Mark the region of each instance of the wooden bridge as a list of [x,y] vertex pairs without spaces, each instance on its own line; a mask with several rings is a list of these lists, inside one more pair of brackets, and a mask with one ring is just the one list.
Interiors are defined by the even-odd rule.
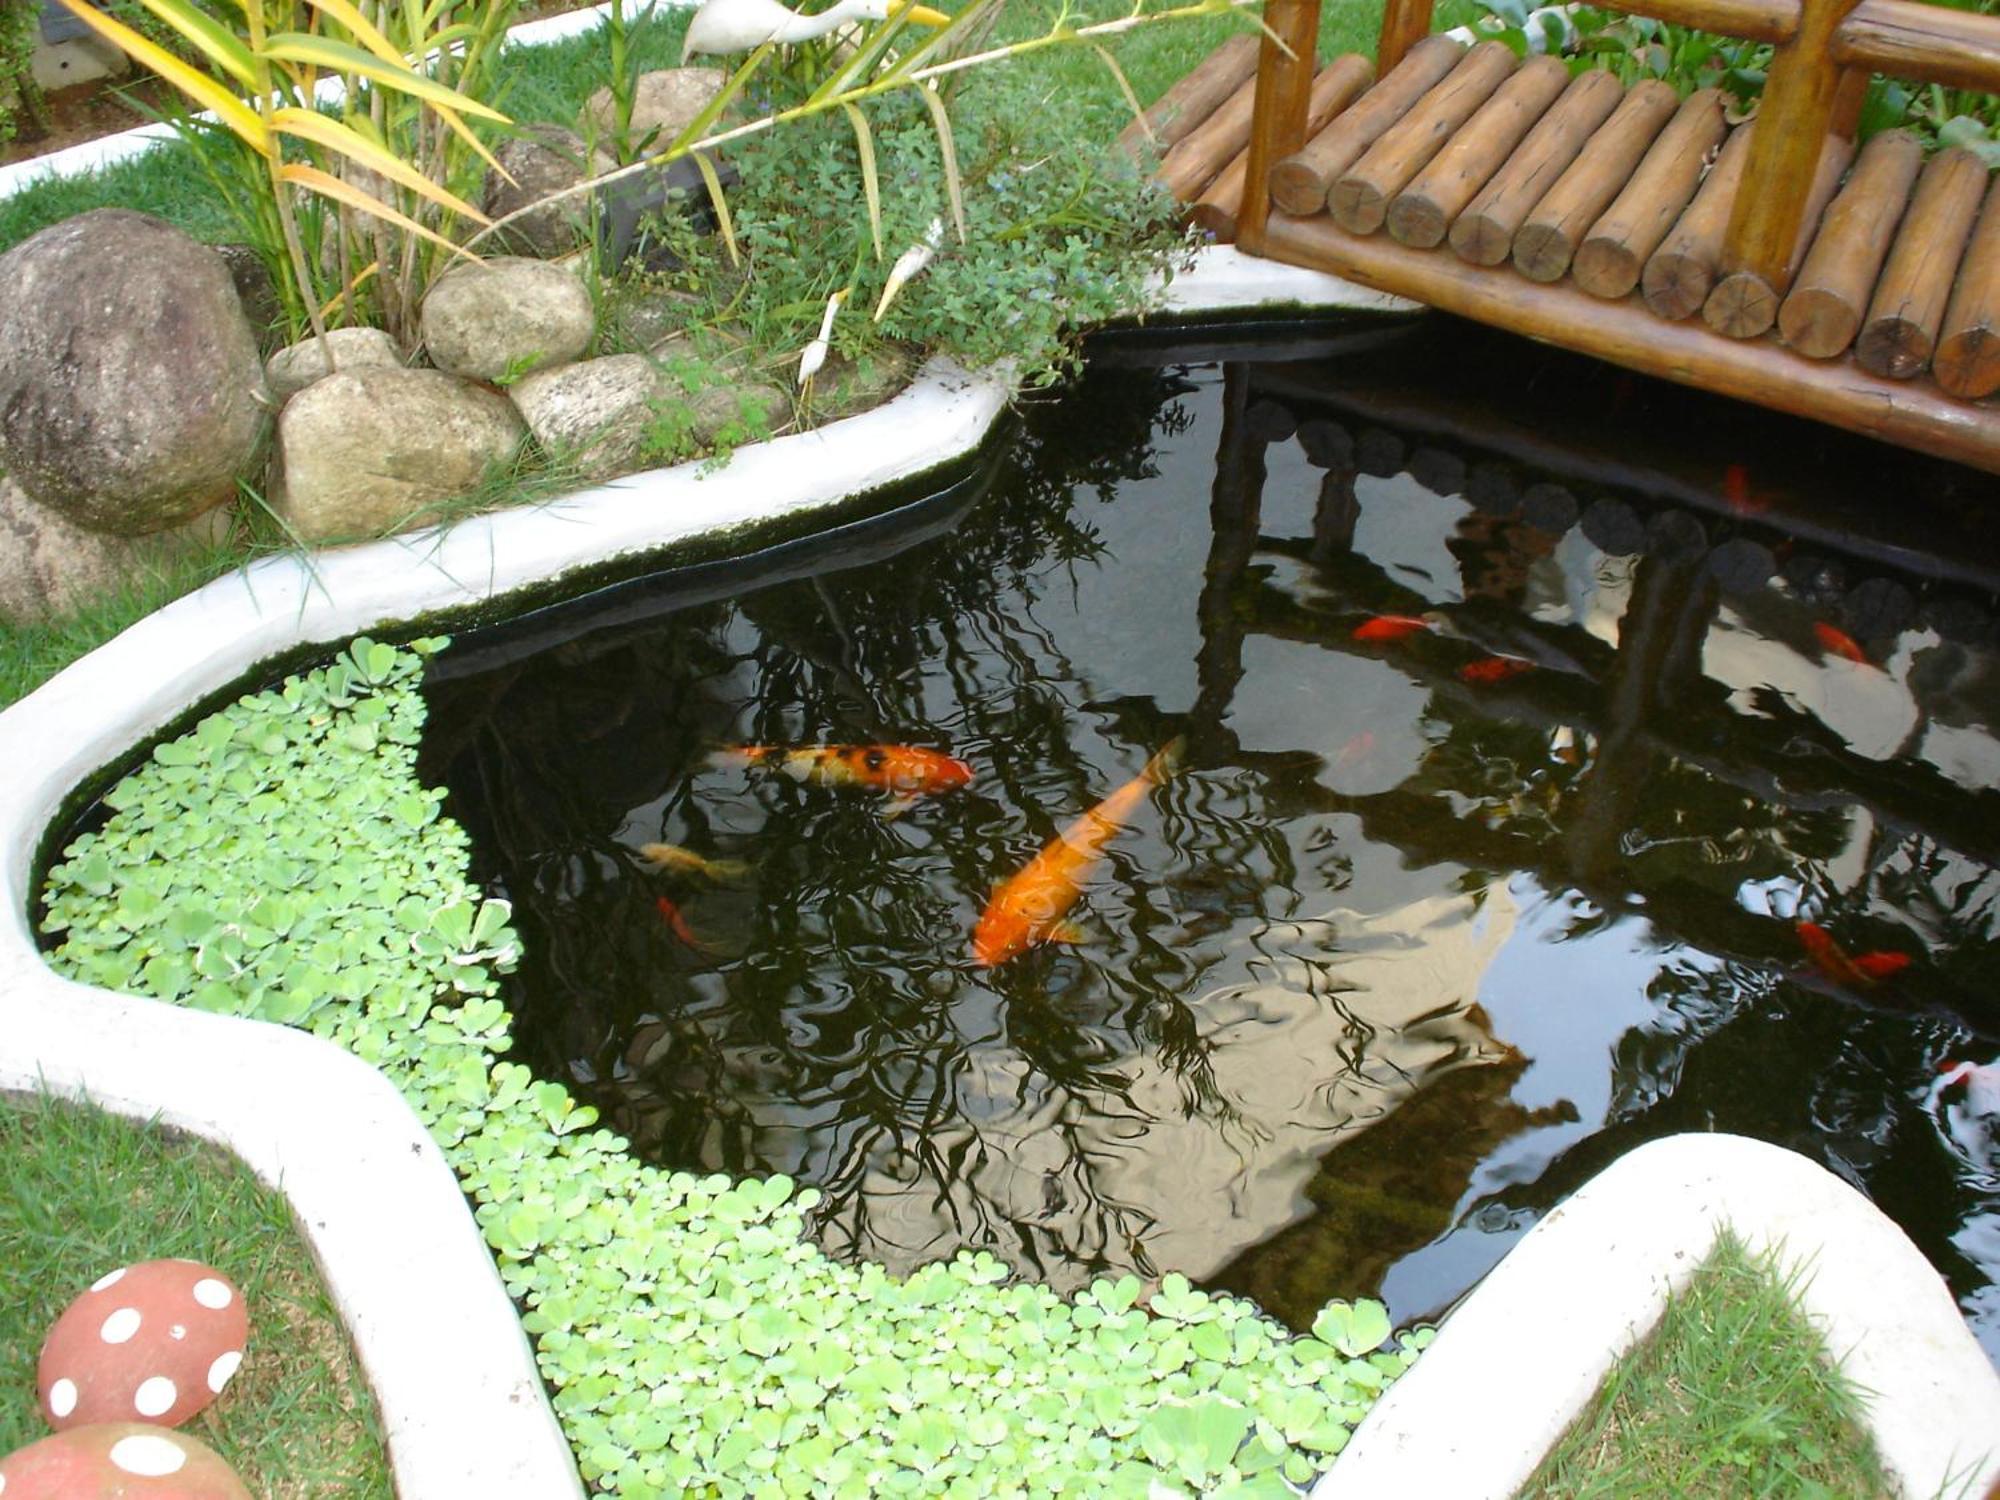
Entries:
[[1161,98],[1144,125],[1166,150],[1158,174],[1204,228],[1252,253],[1309,267],[1664,378],[1807,416],[2000,474],[2000,328],[2000,193],[1979,156],[1957,147],[1926,156],[1909,132],[1883,131],[1856,150],[1856,127],[1871,74],[2000,93],[2000,19],[1907,0],[1646,0],[1620,9],[1775,46],[1756,118],[1731,129],[1720,91],[1704,88],[1683,99],[1657,79],[1626,88],[1608,72],[1570,73],[1560,61],[1429,35],[1431,0],[1388,0],[1375,62],[1353,53],[1313,71],[1321,0],[1266,0],[1267,37],[1233,37]]

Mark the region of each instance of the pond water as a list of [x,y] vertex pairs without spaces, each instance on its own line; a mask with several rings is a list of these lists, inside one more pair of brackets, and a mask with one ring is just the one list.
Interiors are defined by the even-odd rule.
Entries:
[[[1999,1060],[2000,758],[1992,480],[1441,321],[1102,345],[1083,379],[1026,415],[956,489],[820,543],[646,580],[461,641],[434,668],[426,768],[473,834],[481,875],[513,899],[528,952],[514,992],[521,1058],[598,1106],[640,1154],[680,1168],[791,1175],[823,1190],[815,1231],[829,1250],[906,1268],[972,1245],[1065,1289],[1101,1272],[1185,1273],[1303,1326],[1326,1297],[1383,1296],[1399,1324],[1443,1312],[1563,1195],[1642,1140],[1682,1130],[1736,1131],[1799,1149],[1857,1185],[1903,1225],[1945,1275],[1988,1350],[2000,1358],[2000,1160],[1945,1067]],[[1135,799],[1070,913],[1080,931],[987,966],[970,941],[993,890],[1174,740],[1179,770]],[[733,746],[924,746],[969,763],[972,783],[908,800],[730,760]],[[653,867],[650,842],[699,855]]]

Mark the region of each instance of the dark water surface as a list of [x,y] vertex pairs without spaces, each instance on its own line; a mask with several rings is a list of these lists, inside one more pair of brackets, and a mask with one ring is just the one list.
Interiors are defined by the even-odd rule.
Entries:
[[[1082,382],[1038,406],[960,490],[742,577],[709,568],[666,577],[461,642],[437,664],[427,753],[492,882],[514,900],[529,953],[514,994],[522,1059],[574,1087],[650,1158],[685,1168],[788,1173],[822,1188],[821,1242],[903,1268],[974,1245],[1063,1288],[1103,1271],[1184,1272],[1302,1325],[1328,1296],[1382,1295],[1400,1324],[1447,1308],[1562,1196],[1644,1139],[1679,1131],[1739,1131],[1800,1150],[1844,1176],[1900,1221],[1945,1275],[1989,1350],[2000,1356],[2000,1170],[1991,1141],[1933,1086],[1943,1065],[1999,1058],[2000,670],[1996,670],[1996,481],[1437,320],[1429,326],[1106,346]],[[1075,910],[1090,939],[979,968],[968,939],[990,890],[1176,735],[1188,741],[1182,772],[1142,804]],[[708,763],[713,750],[742,744],[905,743],[950,750],[977,768],[974,783],[887,819],[880,796]],[[1905,953],[1910,967],[1875,985],[1809,960],[1796,923],[1819,923],[1849,953]],[[735,879],[647,869],[633,851],[656,840],[748,866]],[[1366,618],[1433,611],[1435,628],[1379,645],[1352,638]],[[1498,681],[1464,669],[1496,655],[1533,664]]]

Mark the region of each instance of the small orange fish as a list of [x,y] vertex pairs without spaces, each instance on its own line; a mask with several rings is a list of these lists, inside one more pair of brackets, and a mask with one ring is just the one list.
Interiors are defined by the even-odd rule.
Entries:
[[1431,631],[1434,627],[1431,621],[1422,617],[1394,615],[1377,615],[1363,622],[1352,631],[1352,639],[1365,642],[1389,642],[1403,639],[1415,633]]
[[663,895],[656,898],[655,905],[662,921],[679,941],[692,948],[698,948],[702,946],[678,907],[670,898]]
[[710,858],[678,845],[663,843],[647,843],[639,846],[636,852],[641,860],[653,869],[701,875],[708,879],[722,881],[739,879],[748,874],[749,866],[745,861]]
[[1768,509],[1768,501],[1756,495],[1751,488],[1747,468],[1739,463],[1730,463],[1724,470],[1722,487],[1725,500],[1731,510],[1740,515],[1756,515]]
[[1907,968],[1912,961],[1909,955],[1890,951],[1873,951],[1858,955],[1849,955],[1822,926],[1806,921],[1798,921],[1794,929],[1810,961],[1824,974],[1837,982],[1861,988],[1871,988]]
[[1176,768],[1183,742],[1177,738],[1150,758],[1140,774],[1095,805],[1065,829],[1016,874],[996,888],[974,930],[972,948],[975,961],[983,966],[994,966],[1034,945],[1048,941],[1075,941],[1081,935],[1064,917],[1082,894],[1082,880],[1149,791],[1165,782]]
[[1356,733],[1345,743],[1332,768],[1337,771],[1366,759],[1375,749],[1376,739],[1372,732],[1364,729]]
[[1530,670],[1536,665],[1533,661],[1519,657],[1494,655],[1482,658],[1466,664],[1458,669],[1457,675],[1462,681],[1476,685],[1489,685],[1498,683]]
[[953,790],[969,783],[974,773],[970,764],[942,752],[913,745],[824,745],[790,749],[750,744],[711,755],[711,763],[723,766],[770,765],[800,781],[808,780],[828,785],[862,786],[892,795],[892,815],[906,809],[920,797]]
[[1874,665],[1868,655],[1854,638],[1834,625],[1821,621],[1815,621],[1813,627],[1813,633],[1822,649],[1829,654],[1863,665]]

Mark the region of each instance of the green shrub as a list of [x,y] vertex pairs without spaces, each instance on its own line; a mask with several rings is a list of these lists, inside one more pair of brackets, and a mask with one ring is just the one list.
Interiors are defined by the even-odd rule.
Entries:
[[880,1266],[835,1263],[805,1239],[804,1220],[819,1196],[782,1178],[736,1181],[642,1165],[560,1086],[502,1059],[510,1040],[496,980],[519,952],[505,902],[483,901],[467,879],[467,838],[414,777],[424,707],[415,684],[436,639],[402,650],[362,640],[327,667],[242,699],[165,744],[107,795],[110,820],[72,844],[46,886],[54,966],[72,978],[204,1008],[306,1026],[377,1065],[403,1092],[452,1160],[523,1317],[586,1480],[616,1494],[1147,1494],[1156,1481],[1242,1496],[1288,1495],[1326,1465],[1374,1398],[1414,1357],[1426,1334],[1396,1340],[1379,1303],[1328,1304],[1310,1337],[1295,1337],[1242,1300],[1206,1295],[1173,1274],[1143,1308],[1137,1279],[1102,1280],[1072,1301],[1022,1282],[983,1252],[893,1279]]

